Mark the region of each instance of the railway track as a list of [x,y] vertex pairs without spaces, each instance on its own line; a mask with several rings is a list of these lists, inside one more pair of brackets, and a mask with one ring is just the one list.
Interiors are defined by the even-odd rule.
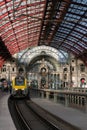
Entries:
[[66,122],[55,116],[43,109],[39,106],[30,100],[12,100],[10,97],[8,103],[10,111],[10,112],[12,116],[14,122],[17,128],[17,130],[37,130],[35,129],[40,130],[81,130],[79,129],[78,128],[73,126],[70,124],[69,124]]
[[44,119],[40,116],[37,115],[36,112],[35,112],[30,108],[29,107],[25,102],[25,100],[13,100],[9,99],[9,102],[8,102],[11,115],[14,122],[16,126],[17,130],[37,130],[35,129],[40,130],[60,130],[59,128],[50,122]]

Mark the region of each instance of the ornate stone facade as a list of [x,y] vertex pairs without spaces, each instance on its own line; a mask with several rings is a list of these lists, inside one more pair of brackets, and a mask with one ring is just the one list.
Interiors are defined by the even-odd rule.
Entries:
[[0,67],[0,79],[5,78],[7,80],[11,80],[17,75],[17,71],[16,62],[14,61],[10,62],[5,62],[5,63],[1,69]]
[[[77,87],[83,87],[81,88],[87,87],[87,68],[81,60],[77,59],[76,59],[73,57],[72,56],[69,62],[64,64],[62,63],[57,62],[55,63],[56,65],[56,69],[53,69],[51,66],[53,65],[48,65],[48,64],[45,60],[44,58],[44,64],[40,63],[36,69],[35,70],[35,66],[31,71],[26,70],[26,69],[23,65],[22,67],[24,68],[25,74],[27,74],[29,80],[29,84],[34,80],[36,80],[38,83],[38,87],[41,87],[40,80],[41,80],[41,76],[46,78],[47,79],[46,83],[45,88],[58,89],[62,88]],[[12,80],[18,73],[18,68],[15,61],[11,62],[6,62],[0,70],[0,79],[4,78],[8,80]],[[45,72],[42,72],[42,76],[40,70],[42,68],[43,68],[44,65],[47,71],[45,76],[44,73]],[[84,77],[84,82],[82,82],[81,78],[82,80]]]

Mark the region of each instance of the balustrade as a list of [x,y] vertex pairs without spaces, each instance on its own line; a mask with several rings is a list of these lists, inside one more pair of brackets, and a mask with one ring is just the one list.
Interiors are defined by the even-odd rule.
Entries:
[[33,91],[38,91],[38,93],[41,93],[36,96],[40,95],[38,96],[42,98],[47,98],[45,99],[53,101],[56,103],[60,103],[66,106],[67,107],[73,107],[78,109],[83,110],[86,112],[87,112],[87,90],[82,90],[84,91],[80,90],[81,91],[77,90],[79,91],[75,90],[77,91],[73,90],[74,91],[66,90],[57,90],[43,89],[33,89]]

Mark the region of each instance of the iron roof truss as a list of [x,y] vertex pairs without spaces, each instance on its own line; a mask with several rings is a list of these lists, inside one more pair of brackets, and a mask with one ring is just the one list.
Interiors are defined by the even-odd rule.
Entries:
[[[22,50],[32,47],[40,45],[45,45],[55,47],[56,49],[65,51],[70,53],[71,51],[77,58],[81,57],[83,61],[87,60],[87,9],[87,0],[54,0],[4,0],[0,0],[0,39],[1,37],[0,44],[0,52],[1,50],[0,57],[0,62],[3,62],[6,58],[7,60],[7,53],[9,58],[14,54],[19,52]],[[3,55],[2,53],[2,49],[4,53]]]

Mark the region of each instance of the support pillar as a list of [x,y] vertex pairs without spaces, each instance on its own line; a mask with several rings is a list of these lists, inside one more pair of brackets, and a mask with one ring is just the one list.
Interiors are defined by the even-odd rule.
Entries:
[[85,111],[87,114],[87,97],[85,97]]
[[42,90],[41,94],[41,98],[44,98],[44,92]]
[[57,100],[57,93],[54,93],[54,101],[56,104]]
[[69,105],[69,99],[68,95],[65,95],[65,106],[68,107]]
[[46,99],[49,99],[49,92],[46,92]]

